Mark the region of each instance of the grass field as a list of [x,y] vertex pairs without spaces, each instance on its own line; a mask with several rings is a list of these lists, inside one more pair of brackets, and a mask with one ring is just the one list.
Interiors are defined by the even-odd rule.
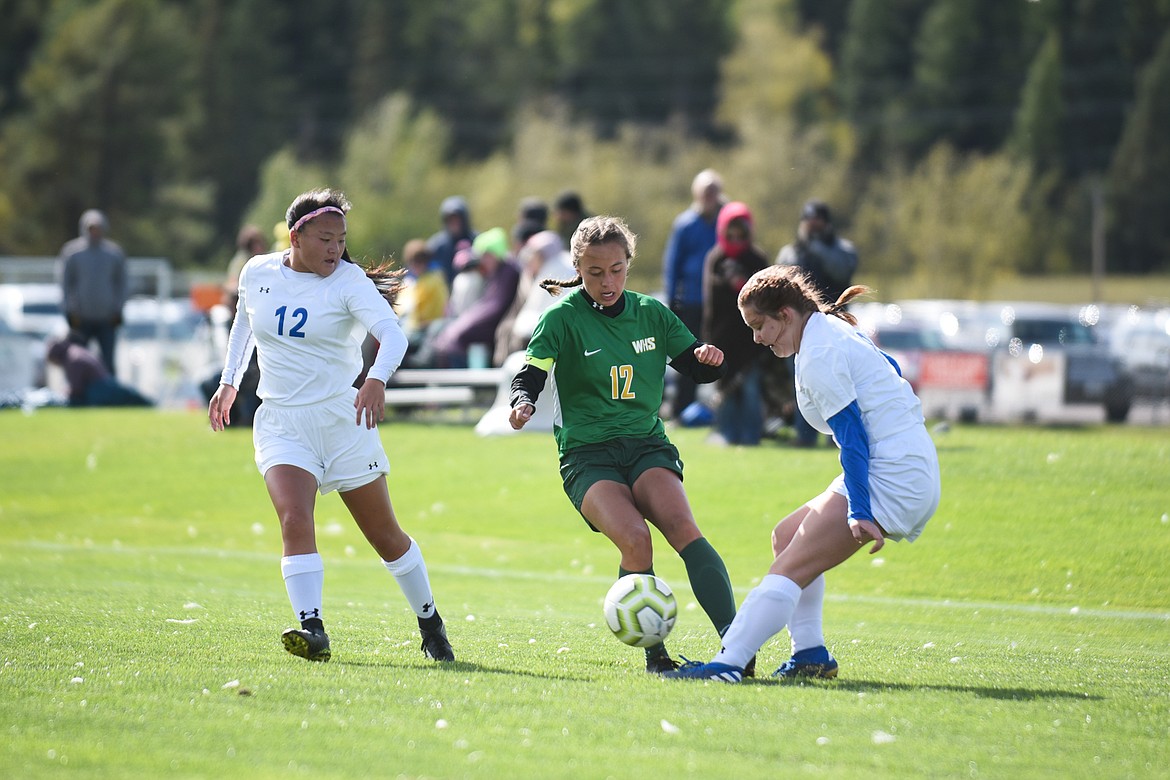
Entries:
[[[943,503],[920,541],[856,557],[830,574],[825,632],[842,669],[838,681],[777,685],[766,674],[788,656],[786,633],[760,651],[761,679],[740,686],[664,681],[642,673],[640,652],[618,644],[601,622],[601,599],[616,573],[616,552],[584,527],[561,492],[550,435],[478,439],[468,427],[393,423],[382,428],[392,462],[391,489],[402,523],[422,545],[459,660],[441,668],[421,657],[414,617],[334,495],[318,501],[319,544],[326,563],[326,617],[335,650],[331,664],[309,664],[283,653],[277,636],[292,621],[279,572],[279,533],[244,430],[211,434],[201,414],[130,411],[46,410],[31,416],[0,414],[0,585],[4,594],[0,773],[7,777],[635,777],[1167,777],[1170,769],[1170,444],[1166,429],[957,427],[936,435],[945,478]],[[837,467],[832,450],[718,449],[703,443],[703,431],[672,431],[687,466],[687,487],[702,528],[724,556],[740,600],[769,565],[768,532],[777,519],[830,481]],[[669,645],[674,652],[706,661],[718,642],[687,587],[682,564],[658,538],[657,572],[673,585],[683,610]]]

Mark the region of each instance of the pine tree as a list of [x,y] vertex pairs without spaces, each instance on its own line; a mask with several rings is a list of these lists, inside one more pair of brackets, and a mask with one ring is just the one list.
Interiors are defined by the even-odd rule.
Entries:
[[1142,73],[1139,81],[1134,108],[1127,118],[1122,136],[1108,175],[1109,211],[1109,262],[1111,269],[1130,272],[1164,271],[1170,268],[1170,221],[1165,217],[1170,210],[1170,146],[1167,142],[1167,130],[1170,126],[1170,31],[1164,33],[1156,53]]

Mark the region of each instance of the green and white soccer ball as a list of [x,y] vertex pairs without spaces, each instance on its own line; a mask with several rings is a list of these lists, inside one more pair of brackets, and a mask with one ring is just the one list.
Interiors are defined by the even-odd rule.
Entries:
[[619,578],[609,590],[604,599],[604,614],[606,622],[617,638],[626,644],[638,647],[649,647],[662,643],[671,631],[677,619],[677,602],[671,589],[663,579],[647,574],[630,574]]

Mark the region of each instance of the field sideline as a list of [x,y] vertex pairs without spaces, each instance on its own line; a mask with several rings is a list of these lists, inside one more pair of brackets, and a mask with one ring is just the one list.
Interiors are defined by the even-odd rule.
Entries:
[[[788,656],[786,634],[766,645],[760,656],[761,679],[738,687],[661,681],[640,672],[640,653],[614,641],[601,620],[600,599],[616,574],[616,552],[585,527],[561,493],[551,436],[535,434],[481,440],[467,427],[391,423],[382,428],[392,464],[391,493],[403,524],[422,546],[459,661],[441,668],[422,658],[412,614],[334,495],[318,500],[318,542],[326,562],[326,617],[334,645],[333,662],[314,666],[282,653],[277,635],[292,619],[279,576],[279,534],[244,430],[212,435],[200,414],[52,409],[0,415],[0,581],[5,593],[0,759],[10,776],[447,777],[811,776],[1166,777],[1170,761],[1170,457],[1166,429],[957,426],[935,434],[945,478],[943,504],[919,541],[856,557],[829,575],[825,633],[842,666],[839,681],[780,685],[765,676]],[[837,467],[833,450],[712,448],[697,430],[671,431],[683,455],[689,495],[703,530],[725,558],[740,600],[769,564],[768,531],[781,516],[831,480]],[[689,591],[681,562],[658,536],[656,570],[677,590],[682,608],[671,651],[706,660],[718,642]]]

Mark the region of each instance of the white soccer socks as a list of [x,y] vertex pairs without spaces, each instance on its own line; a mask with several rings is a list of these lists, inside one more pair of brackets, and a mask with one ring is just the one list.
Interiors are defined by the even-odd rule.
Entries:
[[435,613],[435,606],[427,569],[420,548],[412,538],[408,551],[395,561],[383,561],[384,566],[394,577],[411,607],[419,618],[431,618]]
[[322,619],[323,567],[322,559],[318,553],[284,556],[281,560],[282,574],[290,602],[296,619],[302,622],[311,618]]
[[742,669],[770,637],[778,633],[789,623],[801,594],[801,588],[792,580],[781,575],[768,574],[746,597],[735,618],[722,640],[722,648],[712,662],[728,664]]
[[825,575],[820,575],[803,589],[788,625],[793,653],[800,651],[825,645],[823,630],[823,606],[825,591]]

